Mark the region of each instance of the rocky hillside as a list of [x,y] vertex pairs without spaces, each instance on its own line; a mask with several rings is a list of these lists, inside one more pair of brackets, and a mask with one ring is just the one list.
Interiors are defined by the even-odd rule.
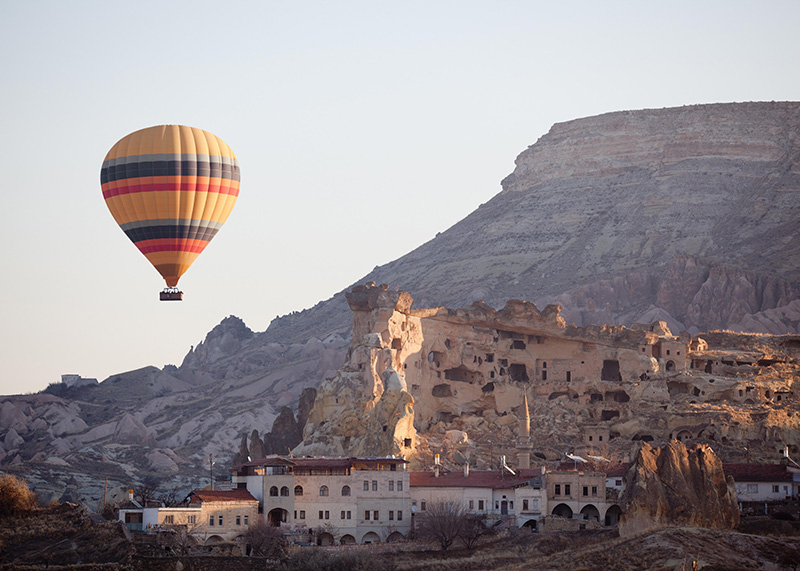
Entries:
[[[513,298],[564,305],[563,317],[577,325],[665,321],[674,332],[727,328],[779,333],[797,332],[800,321],[800,243],[796,238],[800,184],[800,102],[702,105],[672,109],[617,112],[558,124],[517,158],[515,171],[503,180],[503,191],[457,224],[405,256],[353,282],[377,281],[409,291],[419,307],[463,307],[480,298],[497,309]],[[349,346],[352,315],[342,292],[308,310],[274,320],[266,332],[254,334],[238,318],[227,318],[187,355],[181,367],[149,368],[113,376],[96,387],[53,387],[44,394],[0,398],[0,468],[27,472],[46,494],[59,496],[67,486],[96,500],[102,492],[96,476],[103,473],[125,487],[150,475],[173,479],[172,485],[199,485],[207,473],[209,452],[224,463],[236,453],[243,434],[257,429],[260,450],[288,444],[282,439],[269,443],[269,433],[283,406],[291,407],[295,423],[301,393],[334,376]],[[279,426],[295,431],[284,411]]]
[[[531,300],[541,307],[554,300],[565,306],[565,316],[576,324],[666,321],[674,331],[700,332],[715,328],[735,328],[774,333],[798,332],[800,305],[794,303],[800,291],[800,242],[794,238],[800,227],[800,102],[701,105],[669,109],[616,112],[554,125],[549,132],[517,157],[515,171],[502,181],[503,191],[460,222],[402,258],[378,268],[358,282],[386,283],[409,291],[419,306],[463,307],[478,299],[500,308],[508,298]],[[266,335],[272,338],[304,339],[319,327],[337,328],[349,318],[342,294],[312,309],[273,322]]]

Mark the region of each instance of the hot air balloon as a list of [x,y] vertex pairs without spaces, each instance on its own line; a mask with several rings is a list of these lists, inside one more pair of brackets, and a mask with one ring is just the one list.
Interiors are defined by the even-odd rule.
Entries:
[[197,128],[178,125],[160,125],[136,131],[119,140],[106,155],[101,171],[101,185],[104,199],[113,217],[128,237],[165,279],[167,287],[160,295],[160,300],[182,300],[183,294],[177,287],[178,281],[216,234],[229,215],[237,199],[240,180],[239,166],[235,155],[228,145],[211,133]]

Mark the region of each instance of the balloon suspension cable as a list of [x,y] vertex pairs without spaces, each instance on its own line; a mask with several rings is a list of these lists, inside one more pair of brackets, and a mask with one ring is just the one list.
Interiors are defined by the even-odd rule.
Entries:
[[161,291],[159,297],[160,301],[183,301],[183,292],[176,287],[167,287]]

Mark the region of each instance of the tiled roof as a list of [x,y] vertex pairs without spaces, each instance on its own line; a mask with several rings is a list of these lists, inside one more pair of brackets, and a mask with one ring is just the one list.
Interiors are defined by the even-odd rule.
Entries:
[[309,457],[298,458],[282,456],[270,456],[234,466],[234,469],[243,467],[268,466],[292,466],[308,468],[345,468],[353,466],[355,464],[404,464],[408,463],[404,458],[372,458],[343,457],[339,458],[307,458]]
[[723,464],[723,469],[726,475],[731,475],[736,482],[791,482],[793,478],[786,465],[780,464],[727,464]]
[[247,489],[233,489],[231,490],[194,490],[190,495],[190,503],[205,502],[243,501],[249,500],[258,502]]
[[529,482],[530,478],[543,474],[541,468],[518,470],[516,475],[495,470],[491,471],[470,470],[469,475],[465,477],[463,471],[446,472],[442,471],[437,479],[433,471],[415,472],[410,472],[410,486],[415,487],[475,487],[501,489],[509,488]]

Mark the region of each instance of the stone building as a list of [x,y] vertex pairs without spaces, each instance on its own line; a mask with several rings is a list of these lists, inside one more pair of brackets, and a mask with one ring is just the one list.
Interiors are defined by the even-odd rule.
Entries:
[[212,543],[235,540],[243,536],[259,516],[259,503],[247,490],[235,489],[233,490],[193,490],[179,507],[144,507],[132,501],[121,507],[119,511],[119,520],[125,523],[128,528],[134,531],[151,532],[183,528],[201,543]]
[[301,458],[272,456],[233,467],[232,484],[252,494],[257,500],[266,519],[273,525],[281,527],[288,534],[313,535],[316,542],[321,544],[344,543],[376,543],[407,538],[411,525],[411,503],[409,473],[406,469],[407,462],[401,458]]
[[465,463],[463,471],[448,471],[438,466],[431,471],[414,471],[410,472],[412,506],[415,518],[424,517],[429,505],[439,502],[458,504],[467,512],[486,516],[487,524],[507,527],[531,527],[536,530],[538,520],[547,513],[547,499],[544,486],[542,485],[544,470],[540,468],[522,470],[512,473],[506,470],[472,470]]

